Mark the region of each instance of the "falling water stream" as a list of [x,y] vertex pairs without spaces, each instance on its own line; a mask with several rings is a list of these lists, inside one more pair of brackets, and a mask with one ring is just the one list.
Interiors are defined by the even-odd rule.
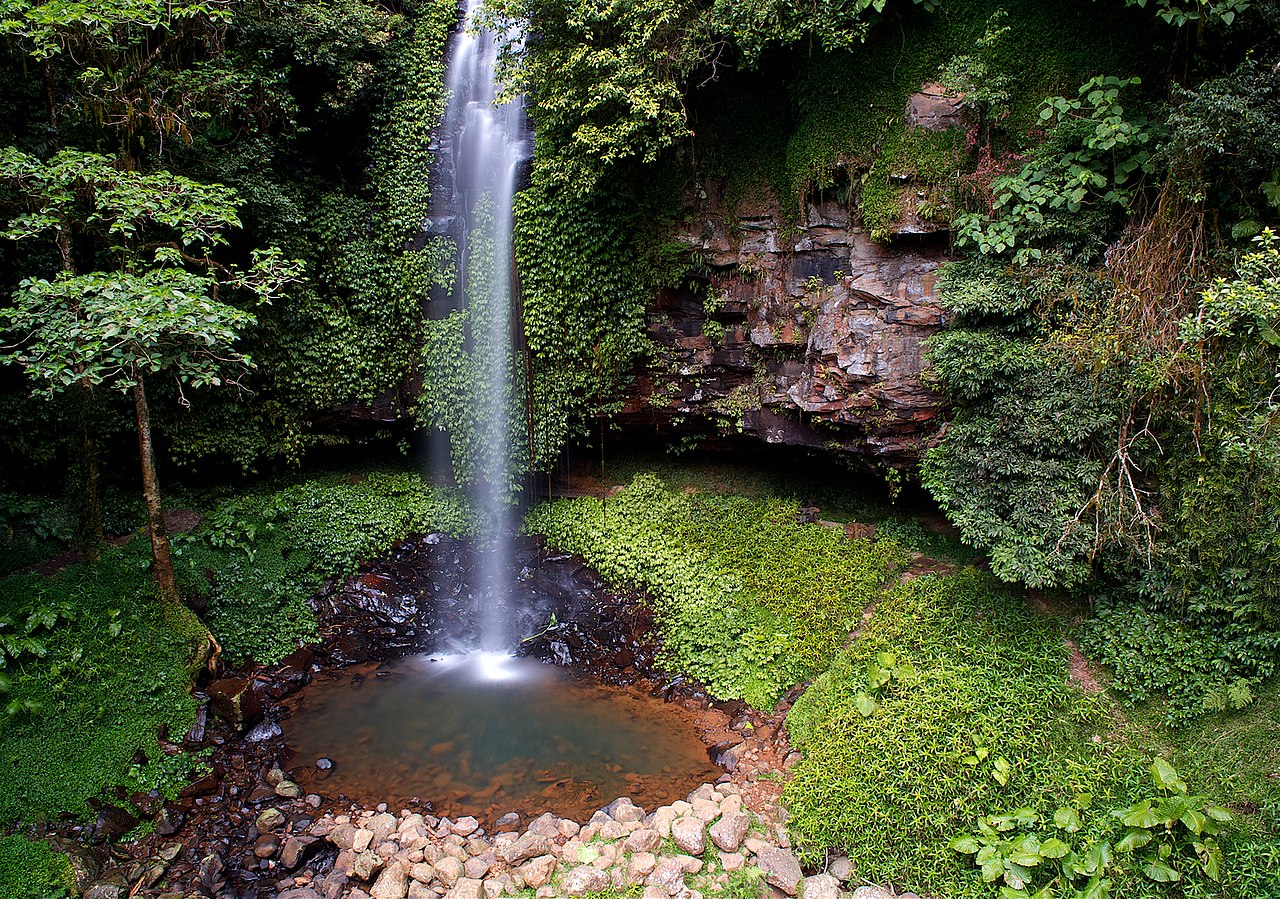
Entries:
[[514,189],[520,165],[531,155],[531,145],[521,97],[498,103],[497,61],[503,36],[477,26],[477,16],[484,0],[467,0],[464,24],[453,51],[447,74],[448,99],[443,124],[436,201],[452,220],[451,230],[458,245],[458,282],[453,293],[466,307],[474,366],[485,407],[478,409],[472,457],[475,461],[472,495],[482,523],[481,596],[477,610],[481,651],[506,651],[519,640],[511,633],[505,608],[510,597],[512,520],[511,487],[515,470],[511,433],[516,395],[513,337],[513,281],[512,242]]
[[413,594],[410,583],[395,583],[388,597],[435,622],[421,652],[387,665],[355,666],[322,679],[299,695],[286,728],[289,744],[305,767],[298,775],[303,782],[365,800],[423,797],[439,811],[493,816],[511,810],[583,815],[622,794],[650,804],[670,801],[715,773],[691,713],[635,688],[619,688],[571,678],[563,669],[514,656],[540,602],[527,563],[516,553],[513,490],[518,471],[520,387],[513,343],[513,197],[519,170],[532,153],[522,100],[499,103],[495,68],[503,37],[474,26],[483,0],[467,0],[465,26],[456,38],[447,75],[449,101],[437,141],[438,162],[433,178],[432,233],[449,235],[458,246],[458,280],[448,298],[433,298],[433,316],[463,322],[470,395],[449,400],[472,405],[464,434],[449,433],[451,456],[442,447],[432,454],[436,476],[456,475],[461,453],[480,523],[473,568],[455,573],[471,604],[471,621],[442,615],[440,591]]

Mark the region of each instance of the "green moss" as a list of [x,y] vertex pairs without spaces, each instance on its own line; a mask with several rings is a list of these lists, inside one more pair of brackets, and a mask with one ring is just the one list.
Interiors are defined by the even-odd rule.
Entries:
[[0,895],[10,899],[62,899],[74,890],[75,884],[70,861],[65,855],[53,851],[46,842],[29,840],[18,833],[0,837]]
[[0,615],[22,629],[32,614],[53,615],[53,626],[34,629],[39,649],[9,660],[2,672],[8,677],[4,711],[0,714],[0,821],[53,819],[61,815],[84,816],[88,811],[85,801],[124,781],[136,750],[157,753],[156,734],[163,725],[174,735],[185,733],[194,719],[195,701],[190,697],[191,667],[198,656],[203,628],[188,614],[163,609],[156,597],[148,570],[149,546],[137,539],[124,549],[108,548],[98,564],[78,563],[49,578],[32,574],[0,580]]
[[724,698],[741,697],[759,707],[770,707],[788,687],[823,669],[859,621],[863,609],[877,598],[884,582],[905,564],[905,555],[895,543],[844,540],[842,532],[799,523],[799,507],[787,500],[705,495],[673,491],[652,475],[640,475],[624,490],[604,503],[588,497],[539,506],[526,519],[526,530],[546,535],[550,544],[578,553],[613,583],[643,588],[652,594],[667,666],[705,681],[713,694]]
[[[793,741],[805,754],[783,796],[803,856],[814,861],[829,847],[847,850],[861,879],[893,883],[941,897],[991,895],[970,864],[948,848],[949,840],[979,817],[1026,805],[1051,812],[1081,791],[1093,792],[1096,803],[1115,803],[1127,797],[1135,774],[1140,784],[1144,771],[1137,754],[1107,737],[1111,724],[1105,704],[1067,686],[1065,646],[1053,622],[1029,616],[1023,598],[972,568],[950,578],[921,577],[888,593],[854,645],[797,701],[787,720]],[[855,705],[859,693],[868,693],[867,670],[882,652],[914,667],[914,677],[896,678],[877,694],[875,710],[864,718]],[[1006,786],[995,776],[995,759],[1004,758],[1013,770]]]
[[[900,18],[879,26],[861,50],[799,55],[785,64],[794,70],[772,73],[775,87],[756,85],[757,75],[728,76],[695,101],[700,115],[697,131],[709,170],[727,179],[730,203],[768,187],[781,202],[784,216],[798,217],[800,200],[814,190],[841,189],[845,200],[851,199],[850,189],[903,131],[903,115],[909,95],[934,78],[951,58],[972,52],[996,10],[1005,9],[1008,32],[989,52],[990,71],[1011,77],[1012,107],[1003,127],[1011,134],[1021,134],[1035,124],[1037,105],[1046,96],[1072,90],[1098,72],[1136,74],[1151,66],[1152,47],[1139,44],[1141,18],[1117,4],[1103,5],[1083,0],[979,0],[944,3],[936,14],[903,3]],[[883,183],[869,185],[873,222],[889,221],[895,200]],[[785,80],[789,95],[779,95],[775,85]]]
[[894,224],[901,221],[909,212],[920,210],[923,217],[949,223],[953,201],[952,194],[957,177],[966,165],[965,135],[958,129],[937,132],[920,129],[909,129],[902,125],[890,129],[863,185],[861,199],[863,225],[875,239],[880,237]]

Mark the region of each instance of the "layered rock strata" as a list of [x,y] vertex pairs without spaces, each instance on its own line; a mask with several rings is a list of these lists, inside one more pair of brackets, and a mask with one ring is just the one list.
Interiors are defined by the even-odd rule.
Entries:
[[[950,251],[947,230],[924,214],[926,190],[914,191],[908,175],[897,185],[904,198],[901,217],[875,239],[860,225],[858,208],[824,196],[806,203],[801,222],[788,222],[775,201],[726,202],[723,185],[708,182],[687,201],[690,221],[671,236],[688,248],[697,265],[688,287],[663,291],[649,311],[648,330],[659,356],[637,381],[621,417],[625,422],[673,433],[740,434],[769,442],[825,449],[880,469],[912,466],[931,442],[940,423],[941,399],[927,384],[924,342],[947,323],[936,293],[936,271]],[[961,126],[960,102],[928,84],[907,103],[907,127],[936,131]]]

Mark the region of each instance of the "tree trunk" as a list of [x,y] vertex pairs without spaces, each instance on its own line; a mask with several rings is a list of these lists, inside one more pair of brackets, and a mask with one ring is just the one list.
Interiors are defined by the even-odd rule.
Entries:
[[84,556],[91,559],[98,558],[104,537],[101,502],[100,461],[94,426],[92,389],[82,383],[79,398],[80,406],[81,470],[82,486],[80,515],[77,536],[77,547]]
[[149,414],[143,381],[140,375],[133,390],[139,439],[144,497],[153,552],[155,580],[161,599],[168,603],[178,603],[178,593],[163,514],[163,509],[156,471]]

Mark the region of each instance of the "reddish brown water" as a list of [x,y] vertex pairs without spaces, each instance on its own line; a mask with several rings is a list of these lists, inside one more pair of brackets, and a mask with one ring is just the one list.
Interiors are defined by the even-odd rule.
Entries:
[[[638,690],[577,681],[555,666],[487,652],[445,657],[411,656],[381,669],[348,669],[330,680],[318,680],[298,695],[291,717],[284,723],[287,744],[297,752],[298,781],[327,795],[341,794],[364,803],[430,800],[436,813],[453,817],[470,814],[490,821],[507,812],[535,815],[548,811],[580,821],[617,797],[628,796],[647,809],[676,800],[718,774],[696,732],[693,713]],[[333,767],[325,772],[314,767],[320,758],[332,759]]]

